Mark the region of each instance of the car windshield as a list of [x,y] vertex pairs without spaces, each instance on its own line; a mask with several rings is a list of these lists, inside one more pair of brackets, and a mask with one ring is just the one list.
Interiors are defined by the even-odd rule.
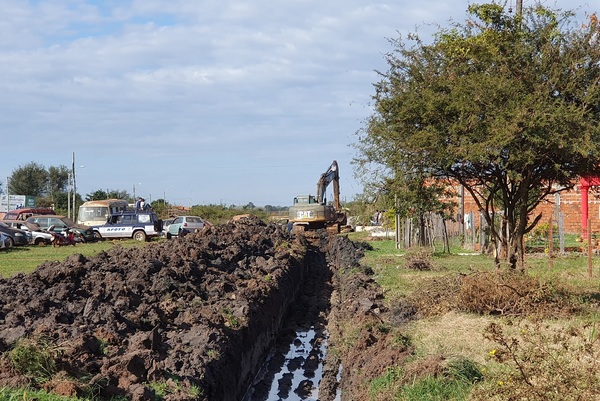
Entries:
[[109,214],[109,210],[107,206],[98,206],[86,207],[82,206],[79,211],[78,218],[79,222],[94,221],[105,218]]
[[60,219],[63,223],[69,227],[71,227],[75,225],[75,224],[70,218],[64,217]]
[[203,222],[201,218],[197,217],[188,217],[187,220],[187,222],[192,223],[201,223]]

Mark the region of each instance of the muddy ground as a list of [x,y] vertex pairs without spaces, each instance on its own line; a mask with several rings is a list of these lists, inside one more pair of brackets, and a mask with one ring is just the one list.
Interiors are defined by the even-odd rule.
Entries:
[[[62,262],[46,262],[33,273],[0,281],[0,386],[43,388],[61,395],[95,396],[104,399],[119,396],[132,400],[186,400],[241,400],[269,349],[292,334],[292,328],[306,326],[329,331],[331,344],[335,345],[340,326],[351,324],[363,327],[365,321],[381,321],[387,312],[381,303],[383,296],[375,283],[358,264],[363,249],[346,238],[319,231],[293,237],[284,227],[249,217],[180,238],[131,249],[115,247],[92,258],[75,255]],[[380,374],[388,364],[402,357],[402,350],[385,350],[385,337],[373,332],[359,333],[352,356],[329,352],[319,390],[319,400],[333,400],[340,386],[343,400],[367,400],[364,386],[365,372]],[[342,382],[336,383],[340,363]]]

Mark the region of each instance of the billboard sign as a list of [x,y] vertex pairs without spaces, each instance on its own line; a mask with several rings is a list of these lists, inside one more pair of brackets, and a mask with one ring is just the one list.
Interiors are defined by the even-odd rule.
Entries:
[[16,209],[21,208],[32,208],[36,206],[36,202],[35,197],[31,196],[19,195],[10,195],[7,203],[7,195],[0,195],[0,212],[5,212]]

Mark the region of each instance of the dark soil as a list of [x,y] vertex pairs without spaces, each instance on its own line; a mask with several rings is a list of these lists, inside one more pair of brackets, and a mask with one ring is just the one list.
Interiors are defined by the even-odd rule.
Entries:
[[[310,326],[322,329],[337,318],[370,319],[383,312],[381,292],[366,274],[347,274],[357,266],[363,251],[348,239],[318,231],[293,237],[284,227],[249,217],[180,238],[129,250],[118,246],[89,259],[77,254],[62,262],[46,262],[33,273],[0,281],[0,386],[33,386],[64,395],[94,395],[105,400],[118,395],[131,400],[184,400],[240,400],[271,347],[291,332],[292,327]],[[340,360],[337,356],[327,361],[318,399],[325,401],[333,399],[338,384],[335,378]],[[25,349],[33,355],[49,354],[53,363],[41,369],[25,362],[15,363],[15,351]],[[338,272],[343,272],[345,283],[341,291]],[[352,382],[350,368],[344,375]],[[350,392],[342,399],[353,399]]]

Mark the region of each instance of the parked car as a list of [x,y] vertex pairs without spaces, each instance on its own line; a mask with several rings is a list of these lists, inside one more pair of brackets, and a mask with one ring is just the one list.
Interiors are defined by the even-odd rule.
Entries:
[[19,229],[30,232],[32,236],[32,243],[36,245],[46,245],[51,244],[53,239],[52,235],[47,232],[42,231],[38,224],[20,220],[3,220],[2,222],[8,226],[14,228]]
[[3,220],[20,220],[24,221],[28,218],[34,215],[54,215],[57,213],[51,208],[23,208],[19,209],[15,209],[9,211],[4,215]]
[[106,224],[97,226],[92,226],[93,232],[97,239],[102,239],[107,238],[111,239],[122,238],[132,238],[139,241],[146,241],[150,239],[161,235],[163,222],[158,217],[154,211],[129,211],[115,213],[108,216]]
[[161,232],[161,236],[166,236],[168,231],[169,226],[172,224],[175,219],[176,218],[171,218],[163,220],[163,228]]
[[165,230],[167,239],[169,239],[173,236],[178,236],[184,233],[194,232],[201,231],[206,226],[206,222],[201,217],[195,216],[179,216],[174,219],[174,221],[169,225],[168,230]]
[[31,234],[23,230],[13,228],[0,221],[0,231],[7,235],[9,238],[7,242],[7,246],[11,247],[15,245],[27,245],[32,242],[32,238]]
[[60,215],[38,215],[29,217],[26,222],[38,224],[41,230],[48,231],[51,226],[53,231],[57,233],[62,233],[68,229],[72,231],[85,242],[90,242],[95,241],[94,231],[90,227],[74,223],[72,220],[67,217]]

